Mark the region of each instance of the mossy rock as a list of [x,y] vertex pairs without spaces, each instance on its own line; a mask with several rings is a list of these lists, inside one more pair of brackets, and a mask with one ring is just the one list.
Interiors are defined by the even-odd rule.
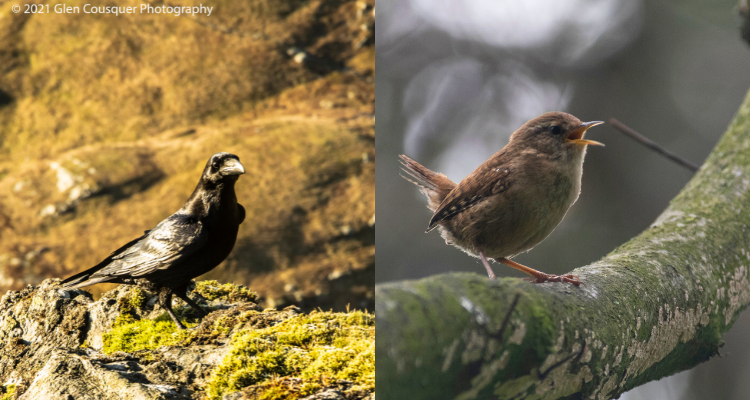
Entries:
[[[10,327],[0,339],[0,366],[14,364],[17,368],[0,368],[0,381],[15,383],[0,388],[0,396],[23,396],[35,398],[65,398],[66,394],[78,399],[106,399],[133,398],[154,399],[221,398],[224,394],[240,392],[242,398],[292,399],[334,391],[343,395],[348,400],[370,398],[374,393],[374,316],[364,311],[303,313],[295,306],[280,310],[260,308],[257,304],[241,300],[233,303],[227,300],[233,293],[247,296],[253,292],[243,286],[198,282],[197,288],[222,288],[207,308],[208,316],[198,320],[188,307],[175,304],[173,308],[190,329],[178,330],[165,312],[154,305],[156,294],[140,287],[121,285],[95,301],[83,290],[61,290],[58,280],[47,280],[42,285],[8,293],[0,299],[0,326]],[[107,387],[106,391],[86,391],[92,387]]]
[[[152,351],[167,346],[185,347],[204,341],[207,337],[227,339],[228,353],[218,367],[214,370],[205,390],[210,399],[221,399],[224,394],[244,390],[264,399],[297,399],[317,392],[332,385],[344,387],[344,392],[368,394],[374,392],[374,316],[366,312],[354,311],[348,313],[316,312],[298,315],[298,310],[292,308],[282,311],[252,309],[233,314],[226,311],[224,316],[208,318],[193,330],[178,330],[166,314],[154,320],[142,320],[116,326],[104,335],[104,354],[133,353],[146,361],[154,359]],[[197,325],[186,321],[189,328]],[[229,318],[234,324],[227,324]]]
[[[258,398],[297,399],[317,392],[328,382],[347,381],[353,383],[350,391],[374,391],[375,382],[374,355],[374,316],[365,312],[356,311],[348,313],[315,312],[305,315],[297,315],[269,328],[240,330],[233,335],[230,352],[222,363],[214,372],[207,390],[210,399],[219,399],[226,393],[238,391],[249,386],[259,386],[268,390]],[[297,378],[297,381],[277,381],[275,377]]]
[[225,300],[231,302],[236,302],[243,301],[257,303],[259,299],[258,294],[243,285],[238,285],[230,283],[222,284],[215,280],[207,280],[197,282],[193,293],[198,293],[207,300],[211,301],[218,299]]

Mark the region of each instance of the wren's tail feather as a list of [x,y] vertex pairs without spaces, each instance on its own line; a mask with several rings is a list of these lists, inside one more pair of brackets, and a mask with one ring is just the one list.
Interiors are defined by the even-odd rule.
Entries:
[[431,171],[405,155],[399,155],[400,161],[404,168],[401,169],[409,176],[401,176],[419,187],[421,192],[427,197],[428,201],[427,208],[434,212],[437,209],[448,194],[456,187],[455,183],[442,174]]

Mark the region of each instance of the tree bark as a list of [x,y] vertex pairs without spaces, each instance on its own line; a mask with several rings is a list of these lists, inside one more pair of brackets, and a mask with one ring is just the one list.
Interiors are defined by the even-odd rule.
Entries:
[[647,382],[689,369],[717,354],[724,335],[750,300],[750,92],[728,129],[701,169],[648,229],[601,260],[573,271],[586,285],[579,287],[557,283],[533,284],[514,278],[491,280],[477,274],[455,273],[418,280],[384,284],[376,287],[376,347],[377,391],[379,399],[510,399],[517,398],[542,399],[575,398],[608,399]]

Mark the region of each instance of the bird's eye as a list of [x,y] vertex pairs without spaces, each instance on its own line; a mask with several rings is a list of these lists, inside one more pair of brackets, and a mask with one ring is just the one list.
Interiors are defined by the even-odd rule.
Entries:
[[552,125],[554,126],[550,126],[549,131],[554,135],[558,135],[562,133],[562,129],[561,127],[557,125]]
[[218,169],[220,166],[219,162],[215,161],[212,164],[212,168],[214,169]]

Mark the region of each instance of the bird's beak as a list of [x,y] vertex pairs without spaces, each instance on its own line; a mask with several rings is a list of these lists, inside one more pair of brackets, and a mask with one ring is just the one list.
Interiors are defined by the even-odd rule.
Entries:
[[589,145],[604,146],[604,144],[593,140],[583,139],[584,134],[589,128],[605,123],[602,121],[593,121],[589,122],[585,122],[581,124],[569,134],[566,140],[574,143],[580,145]]
[[237,160],[233,158],[229,158],[224,161],[222,168],[220,170],[221,174],[226,176],[233,175],[240,175],[245,173],[245,170],[242,164]]

